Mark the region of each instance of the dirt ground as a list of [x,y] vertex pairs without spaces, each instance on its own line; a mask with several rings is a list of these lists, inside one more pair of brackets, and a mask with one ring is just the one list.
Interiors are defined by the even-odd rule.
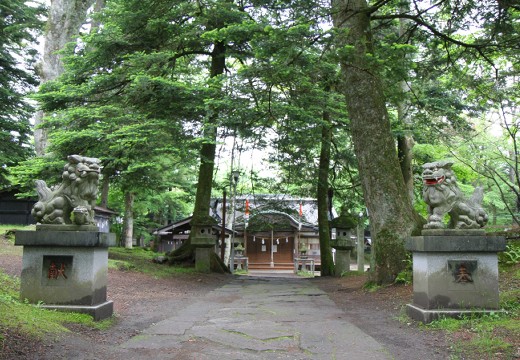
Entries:
[[[114,301],[116,317],[115,325],[107,330],[94,330],[79,326],[68,326],[73,333],[44,341],[35,341],[25,338],[16,332],[3,330],[2,335],[5,339],[0,350],[0,359],[49,359],[51,353],[53,359],[64,349],[80,346],[84,349],[90,346],[104,347],[122,343],[151,325],[175,313],[175,305],[191,300],[195,297],[201,296],[231,280],[232,275],[202,274],[193,274],[164,279],[156,279],[145,274],[109,269],[108,298]],[[316,278],[310,280],[327,293],[330,297],[347,315],[352,323],[384,345],[395,358],[403,360],[430,359],[446,359],[450,357],[449,344],[444,333],[440,331],[427,330],[402,316],[403,305],[411,301],[412,286],[392,286],[373,292],[368,292],[362,288],[366,280],[364,275],[340,278]],[[0,255],[0,267],[9,274],[19,276],[21,269],[21,256],[15,252]],[[0,246],[10,246],[5,241]]]

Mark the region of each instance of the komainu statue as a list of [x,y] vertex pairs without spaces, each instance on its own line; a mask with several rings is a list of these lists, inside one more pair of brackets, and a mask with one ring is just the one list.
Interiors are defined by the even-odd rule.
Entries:
[[99,177],[100,177],[100,159],[84,157],[79,155],[70,155],[62,173],[63,183],[51,189],[47,185],[43,180],[36,180],[36,189],[39,197],[39,201],[35,205],[32,210],[32,214],[38,223],[43,224],[64,224],[87,225],[95,225],[94,220],[94,208],[97,197]]
[[423,197],[428,207],[429,214],[427,224],[423,227],[426,229],[441,229],[446,227],[443,221],[445,214],[449,214],[450,218],[448,228],[453,229],[477,229],[483,227],[488,222],[488,217],[481,205],[483,198],[483,191],[481,187],[477,187],[470,199],[465,199],[457,185],[455,175],[451,167],[454,163],[447,161],[439,161],[424,164],[422,176],[423,180]]

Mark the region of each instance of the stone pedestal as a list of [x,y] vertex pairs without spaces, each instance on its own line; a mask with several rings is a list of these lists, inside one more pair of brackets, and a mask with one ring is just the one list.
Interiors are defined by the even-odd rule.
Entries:
[[350,260],[351,250],[336,249],[335,262],[335,275],[337,276],[341,276],[341,274],[350,270]]
[[42,307],[66,311],[87,313],[93,316],[94,320],[100,320],[111,316],[113,312],[113,301],[107,301],[108,246],[115,246],[115,234],[92,231],[63,231],[42,230],[38,231],[17,231],[15,241],[15,245],[23,246],[23,256],[21,280],[21,298],[26,299],[31,303],[43,303]]
[[331,240],[331,246],[336,249],[335,260],[335,276],[341,276],[341,274],[345,272],[350,271],[350,258],[351,252],[355,245],[354,241],[350,239],[343,239],[335,239]]
[[211,248],[207,247],[197,247],[195,250],[195,270],[199,272],[208,273],[209,273],[211,269],[210,265],[211,257],[211,253],[215,251]]
[[441,316],[459,317],[464,314],[496,311],[499,307],[498,276],[498,267],[497,252],[505,250],[505,239],[501,237],[486,236],[484,230],[423,230],[422,236],[408,238],[406,244],[406,249],[413,252],[413,304],[407,304],[407,312],[409,316],[424,323],[428,323]]
[[211,269],[210,266],[210,262],[211,254],[214,250],[216,243],[217,239],[214,233],[212,228],[213,224],[208,223],[203,225],[199,224],[192,225],[190,240],[192,245],[196,246],[195,255],[195,267],[196,271],[205,273],[209,273]]

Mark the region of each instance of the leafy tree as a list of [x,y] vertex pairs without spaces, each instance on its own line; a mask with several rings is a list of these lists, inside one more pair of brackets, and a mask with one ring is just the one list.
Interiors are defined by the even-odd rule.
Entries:
[[405,254],[403,234],[408,235],[419,224],[406,191],[390,128],[389,116],[387,111],[381,78],[370,56],[374,53],[368,13],[368,4],[363,0],[356,1],[336,1],[334,5],[334,23],[340,33],[338,37],[338,44],[340,51],[345,83],[344,89],[351,126],[352,135],[360,173],[365,201],[370,213],[372,239],[376,240],[373,248],[376,258],[375,281],[380,282],[389,282],[400,271]]
[[37,59],[37,52],[34,47],[37,41],[37,37],[42,25],[40,17],[43,13],[43,8],[37,4],[29,5],[24,1],[18,0],[5,0],[0,6],[0,156],[0,187],[8,185],[7,168],[14,165],[30,156],[32,152],[30,144],[31,129],[29,121],[33,110],[31,104],[27,102],[26,97],[28,91],[37,84],[37,79],[34,66]]
[[[347,1],[338,0],[333,3],[333,20],[338,32],[338,49],[344,71],[346,100],[351,122],[352,135],[362,181],[365,200],[370,212],[372,236],[375,241],[376,266],[375,281],[380,282],[392,281],[402,266],[404,257],[403,240],[420,224],[411,207],[405,204],[406,200],[403,176],[394,171],[398,166],[390,125],[390,114],[387,107],[382,67],[375,45],[379,45],[374,38],[375,30],[371,27],[379,21],[383,23],[402,18],[410,20],[406,33],[421,42],[428,44],[427,50],[434,49],[434,58],[442,60],[437,66],[443,66],[471,61],[480,58],[492,63],[491,56],[497,52],[507,51],[518,46],[518,33],[513,24],[518,12],[516,7],[488,1],[484,7],[481,2],[454,3],[442,0],[429,7],[422,7],[420,3],[413,1],[410,10],[394,7],[394,2],[380,2],[370,7],[365,0]],[[474,19],[482,20],[482,25],[475,35],[462,39],[460,33],[472,26],[477,26]],[[460,116],[461,109],[454,110]]]
[[[160,62],[160,56],[166,57],[171,55],[151,53],[136,54],[131,46],[145,48],[153,44],[141,44],[135,29],[128,32],[126,42],[114,47],[113,39],[121,30],[121,25],[111,21],[120,9],[114,1],[98,19],[105,25],[99,30],[85,36],[81,46],[71,42],[65,62],[68,70],[56,81],[49,81],[42,86],[39,96],[43,110],[54,115],[47,118],[44,126],[50,130],[51,145],[49,149],[56,154],[84,153],[101,158],[104,166],[104,175],[125,192],[126,206],[125,244],[130,248],[132,239],[132,226],[134,195],[145,196],[148,190],[160,187],[165,176],[171,175],[171,170],[192,148],[185,141],[190,140],[190,132],[183,128],[184,118],[197,114],[195,99],[198,84],[189,89],[184,89],[184,84],[176,78],[168,77],[170,62]],[[185,164],[189,166],[189,156],[184,158]],[[136,11],[133,16],[143,15]],[[146,18],[141,18],[141,23],[146,22]],[[137,20],[131,25],[139,25]],[[156,43],[160,50],[161,43]]]
[[[41,81],[42,83],[55,79],[61,75],[63,71],[62,56],[60,51],[64,49],[65,45],[70,42],[75,40],[73,37],[78,35],[86,20],[87,15],[87,11],[95,2],[97,10],[103,6],[103,0],[54,0],[50,2],[50,7],[44,35],[44,46],[41,63],[39,64]],[[45,129],[39,127],[43,120],[44,114],[41,110],[34,115],[34,120],[36,127],[34,134],[35,146],[36,154],[40,156],[45,154],[47,149],[48,144],[47,133]]]
[[[232,2],[224,1],[204,6],[198,2],[154,2],[154,6],[138,1],[111,1],[98,18],[103,26],[83,39],[83,46],[69,49],[68,70],[58,82],[49,82],[42,89],[40,100],[44,102],[44,110],[69,109],[58,116],[48,119],[46,126],[53,126],[53,148],[88,148],[103,154],[102,158],[110,161],[114,174],[121,175],[139,159],[145,167],[145,159],[164,150],[169,152],[194,149],[187,141],[195,139],[194,145],[200,149],[200,168],[194,214],[194,224],[208,219],[217,129],[235,111],[236,100],[233,104],[226,95],[225,73],[227,52],[240,58],[242,43],[238,26],[250,27],[254,25]],[[178,257],[192,256],[192,248],[187,244],[188,251]],[[129,184],[129,177],[121,183]],[[128,192],[136,191],[128,186]],[[127,167],[119,168],[124,162]]]

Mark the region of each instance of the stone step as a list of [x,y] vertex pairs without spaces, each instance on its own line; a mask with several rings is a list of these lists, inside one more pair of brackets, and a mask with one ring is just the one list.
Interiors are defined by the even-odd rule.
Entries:
[[272,268],[270,263],[249,263],[249,269],[254,270],[268,270],[272,269],[277,270],[291,270],[295,267],[293,263],[274,263],[274,268],[273,266]]

